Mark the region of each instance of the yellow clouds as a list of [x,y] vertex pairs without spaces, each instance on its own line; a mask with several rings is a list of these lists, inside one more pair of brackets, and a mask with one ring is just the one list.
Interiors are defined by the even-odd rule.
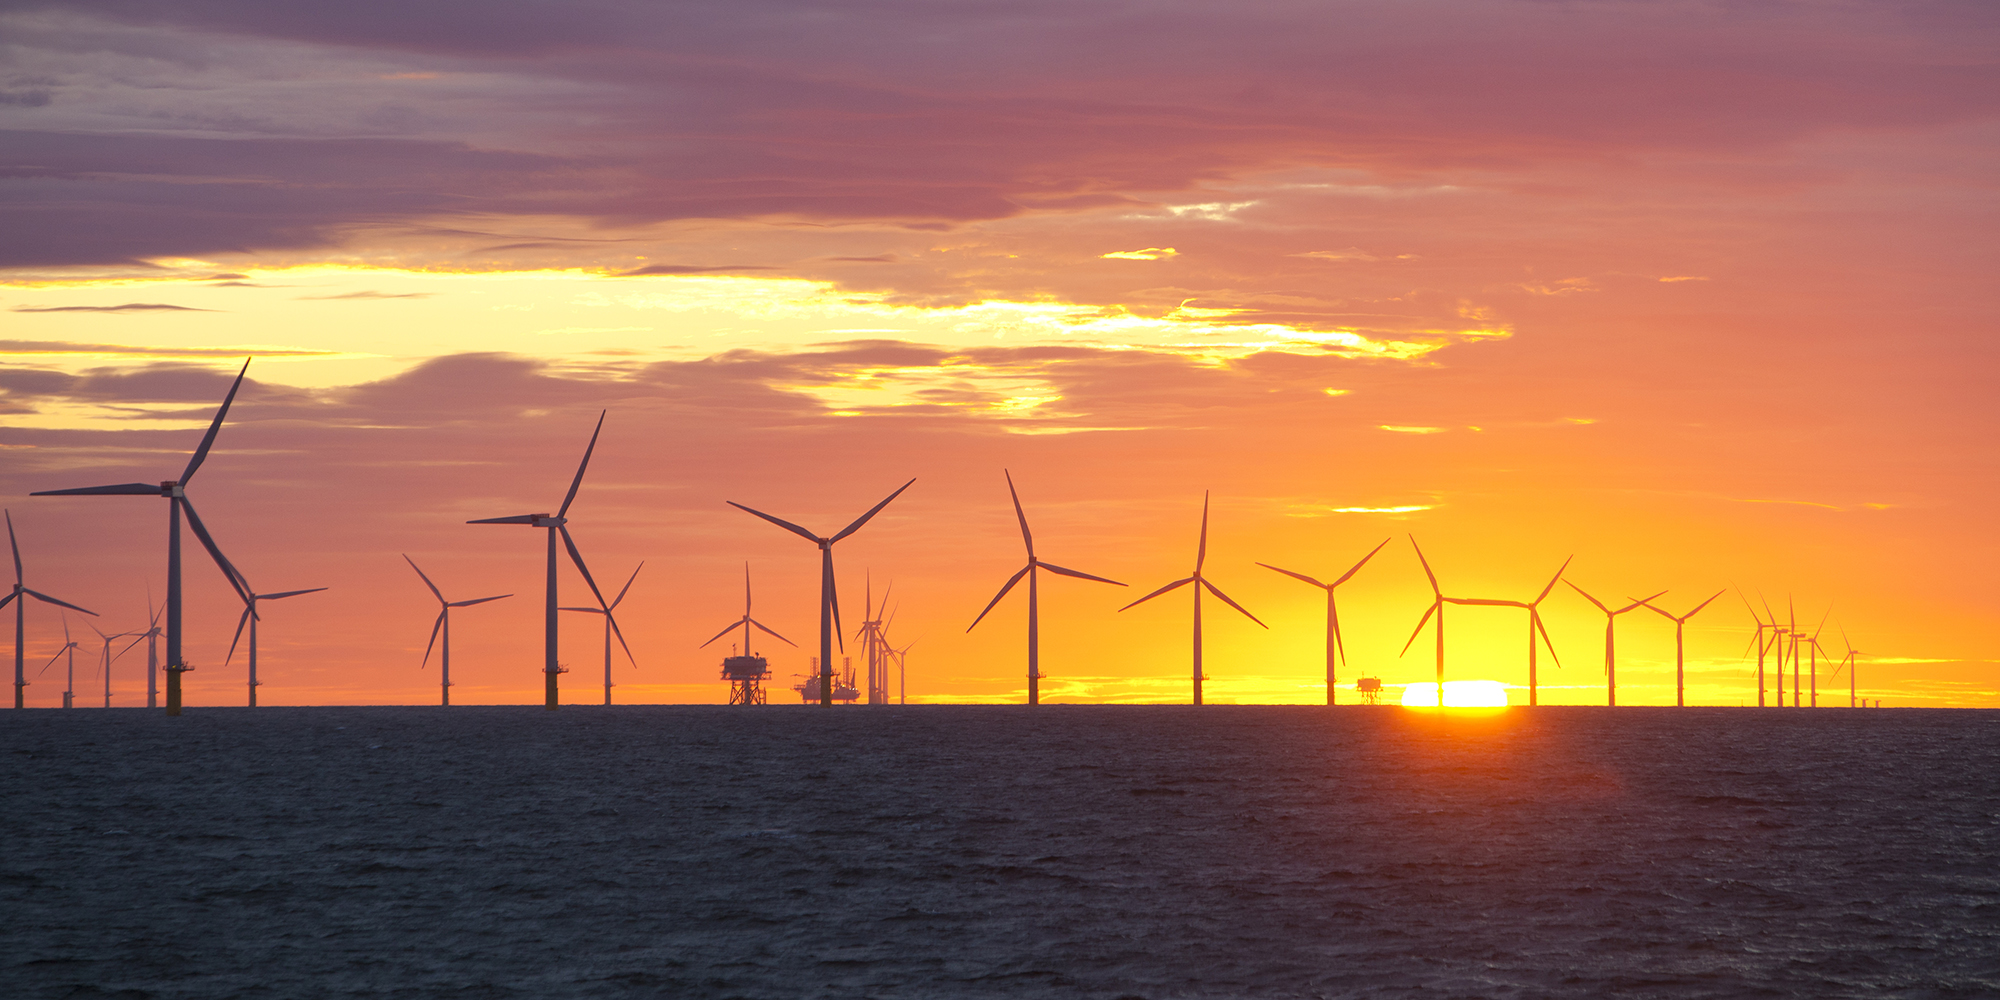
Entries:
[[1432,426],[1400,425],[1383,424],[1378,426],[1382,430],[1396,433],[1422,435],[1444,433],[1447,428]]
[[1174,248],[1147,248],[1142,250],[1113,252],[1100,255],[1101,259],[1156,260],[1178,256],[1178,251]]

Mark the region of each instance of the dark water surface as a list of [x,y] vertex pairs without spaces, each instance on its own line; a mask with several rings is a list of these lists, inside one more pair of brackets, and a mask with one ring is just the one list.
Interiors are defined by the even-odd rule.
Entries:
[[0,850],[0,997],[233,997],[2000,997],[2000,711],[1540,708],[1473,719],[1389,708],[1153,707],[781,707],[196,709],[178,720],[134,709],[0,712],[5,847]]

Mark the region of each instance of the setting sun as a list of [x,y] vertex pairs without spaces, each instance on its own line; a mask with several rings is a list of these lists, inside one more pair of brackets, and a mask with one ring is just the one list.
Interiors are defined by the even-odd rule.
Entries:
[[[1499,682],[1488,680],[1462,680],[1444,682],[1444,708],[1483,708],[1508,707],[1509,701],[1505,686]],[[1437,683],[1412,683],[1406,687],[1401,703],[1404,707],[1421,708],[1438,708]]]

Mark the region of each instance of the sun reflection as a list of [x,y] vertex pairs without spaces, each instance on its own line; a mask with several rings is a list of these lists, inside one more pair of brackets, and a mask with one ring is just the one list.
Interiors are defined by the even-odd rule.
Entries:
[[[1499,682],[1487,680],[1461,680],[1444,682],[1444,708],[1503,708],[1510,705],[1505,686]],[[1438,708],[1437,684],[1427,682],[1409,684],[1405,689],[1401,704],[1405,707],[1418,708]]]

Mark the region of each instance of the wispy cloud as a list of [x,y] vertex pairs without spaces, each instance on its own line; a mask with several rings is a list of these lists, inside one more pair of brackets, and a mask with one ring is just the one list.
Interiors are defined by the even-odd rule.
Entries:
[[84,305],[64,306],[17,306],[12,311],[22,313],[58,313],[81,312],[110,313],[145,312],[213,312],[213,310],[169,304],[151,303],[127,303],[113,306],[88,306]]
[[1395,425],[1383,424],[1378,426],[1382,430],[1397,433],[1423,435],[1443,433],[1448,429],[1443,427],[1410,425]]
[[430,298],[434,293],[423,292],[405,293],[388,293],[371,290],[363,290],[354,292],[323,296],[301,296],[299,300],[310,301],[359,300],[416,299]]
[[117,345],[42,341],[0,340],[0,355],[82,355],[169,358],[247,357],[253,355],[261,357],[286,356],[330,356],[339,352],[310,350],[238,347],[190,347]]
[[1161,248],[1153,248],[1149,247],[1141,250],[1109,252],[1099,256],[1105,259],[1121,259],[1150,261],[1179,256],[1179,251],[1173,247]]

